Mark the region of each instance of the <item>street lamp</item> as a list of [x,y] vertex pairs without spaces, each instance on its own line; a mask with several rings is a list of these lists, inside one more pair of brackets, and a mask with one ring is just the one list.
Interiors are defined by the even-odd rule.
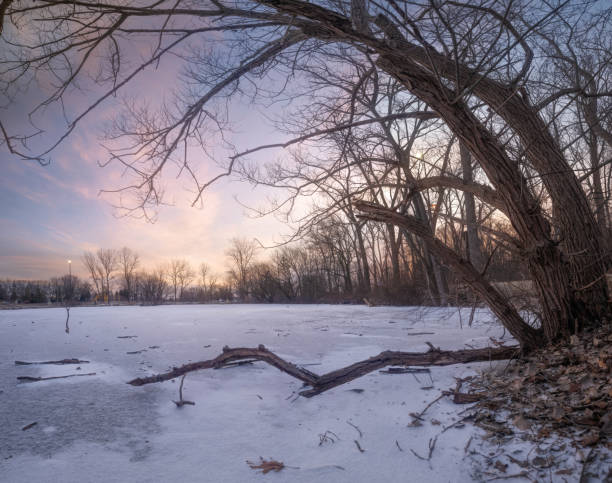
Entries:
[[72,286],[71,267],[71,261],[69,258],[68,262],[69,270],[69,295],[72,300]]
[[66,303],[65,308],[66,306],[67,315],[65,327],[65,331],[68,335],[69,331],[69,315],[73,296],[72,291],[72,286],[71,265],[71,261],[69,258],[68,262],[69,272],[69,285],[68,292],[65,303]]

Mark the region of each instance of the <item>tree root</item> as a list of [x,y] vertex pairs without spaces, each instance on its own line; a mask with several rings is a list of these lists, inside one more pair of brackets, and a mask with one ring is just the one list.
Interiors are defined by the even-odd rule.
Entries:
[[386,351],[370,358],[322,375],[318,375],[281,358],[267,349],[262,344],[256,348],[230,348],[225,346],[222,353],[213,359],[188,364],[175,368],[168,372],[131,380],[127,384],[138,386],[165,381],[176,378],[193,371],[212,368],[217,369],[237,361],[248,360],[257,360],[265,362],[301,381],[312,388],[298,393],[305,397],[311,397],[348,382],[374,371],[387,366],[440,366],[481,361],[506,360],[515,357],[519,350],[518,346],[448,351],[437,349],[431,349],[427,352],[416,353],[408,352]]

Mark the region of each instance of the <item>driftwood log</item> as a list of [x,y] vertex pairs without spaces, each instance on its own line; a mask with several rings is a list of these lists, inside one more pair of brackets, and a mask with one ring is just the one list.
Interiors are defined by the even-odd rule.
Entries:
[[448,351],[433,348],[426,352],[415,353],[409,352],[386,351],[367,359],[322,375],[318,375],[283,359],[267,349],[262,344],[256,348],[234,348],[224,347],[222,353],[213,359],[191,363],[175,368],[168,372],[131,380],[127,384],[138,386],[170,380],[191,372],[204,369],[217,369],[240,360],[256,360],[265,362],[301,381],[312,388],[299,392],[303,397],[311,397],[358,378],[369,373],[388,366],[440,366],[481,361],[504,360],[510,359],[516,356],[519,350],[517,346]]

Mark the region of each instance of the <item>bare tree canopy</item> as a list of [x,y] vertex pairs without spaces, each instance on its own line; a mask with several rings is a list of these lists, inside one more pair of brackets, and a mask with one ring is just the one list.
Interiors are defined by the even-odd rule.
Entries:
[[[48,94],[29,114],[33,122],[54,106],[66,117],[66,129],[53,140],[36,129],[20,133],[3,121],[0,126],[6,147],[19,158],[47,162],[55,149],[89,114],[121,97],[124,106],[104,135],[110,161],[125,166],[128,184],[119,190],[132,196],[128,208],[145,210],[161,201],[159,178],[172,164],[195,182],[195,203],[212,181],[231,174],[310,195],[325,190],[354,222],[377,221],[388,225],[388,237],[397,246],[398,237],[417,237],[429,253],[472,286],[525,348],[566,336],[610,314],[605,274],[610,263],[605,234],[610,234],[609,203],[605,196],[611,145],[611,9],[594,1],[537,2],[504,0],[414,2],[263,0],[193,2],[180,0],[153,4],[79,1],[2,2],[0,22],[3,28],[0,61],[4,103],[17,99],[31,81],[41,82]],[[541,304],[540,327],[531,327],[486,279],[473,252],[471,261],[437,238],[436,223],[441,215],[452,217],[452,212],[440,212],[445,188],[469,193],[465,210],[474,213],[472,196],[503,214],[512,226],[511,243],[523,259]],[[229,105],[236,97],[266,103],[292,99],[299,115],[288,129],[293,137],[273,145],[235,148],[223,136],[228,125]],[[427,123],[432,135],[459,143],[482,173],[475,182],[466,164],[461,176],[448,177],[448,155],[442,155],[431,177],[416,173],[403,141],[411,136],[397,127],[405,119]],[[248,156],[262,149],[294,146],[296,156],[319,143],[324,150],[333,142],[342,167],[325,164],[324,178],[344,179],[347,188],[341,196],[309,171],[308,154],[303,156],[298,175],[288,177],[271,166],[252,167]],[[180,85],[166,85],[163,100],[135,98],[130,90],[145,75],[164,67],[175,73]],[[197,165],[202,155],[212,157],[211,139],[220,139],[229,153],[218,176],[200,180]],[[437,190],[439,201],[426,217],[413,202],[416,191]],[[389,169],[407,167],[391,177],[366,168],[367,156],[391,153],[382,159]],[[377,138],[364,134],[373,125],[386,136],[384,150]],[[67,102],[84,89],[89,89],[88,104]],[[337,72],[356,79],[349,90],[333,76]],[[48,146],[37,153],[28,148],[42,134]],[[380,88],[388,82],[398,92],[379,98]],[[404,186],[395,198],[386,191],[390,182]],[[327,103],[325,118],[307,109]],[[238,262],[239,290],[247,290]],[[298,189],[295,180],[308,174],[306,185]],[[363,181],[361,190],[352,184],[354,176]],[[326,103],[332,96],[348,102]],[[474,220],[470,243],[474,249]],[[107,287],[110,269],[104,270]]]
[[132,300],[135,290],[136,271],[140,262],[140,258],[138,254],[127,247],[123,247],[117,254],[118,262],[119,267],[122,273],[124,289],[125,290],[128,301]]
[[258,247],[255,241],[244,238],[233,238],[230,242],[230,246],[226,251],[226,255],[230,262],[230,276],[234,282],[240,300],[247,300],[249,293],[249,274],[254,262],[254,258]]

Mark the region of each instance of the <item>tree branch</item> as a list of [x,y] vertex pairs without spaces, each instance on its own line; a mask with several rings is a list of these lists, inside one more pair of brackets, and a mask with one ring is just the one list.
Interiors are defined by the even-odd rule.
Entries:
[[265,362],[312,387],[299,393],[305,397],[311,397],[348,382],[379,369],[390,365],[411,366],[442,366],[479,361],[503,360],[510,359],[516,356],[518,350],[517,346],[450,351],[444,351],[437,349],[419,353],[392,351],[385,351],[370,358],[320,376],[286,361],[267,349],[262,344],[256,348],[234,348],[224,347],[222,354],[213,359],[187,364],[168,372],[142,378],[133,379],[127,384],[138,386],[170,380],[198,370],[222,367],[230,362],[251,359],[259,360]]

